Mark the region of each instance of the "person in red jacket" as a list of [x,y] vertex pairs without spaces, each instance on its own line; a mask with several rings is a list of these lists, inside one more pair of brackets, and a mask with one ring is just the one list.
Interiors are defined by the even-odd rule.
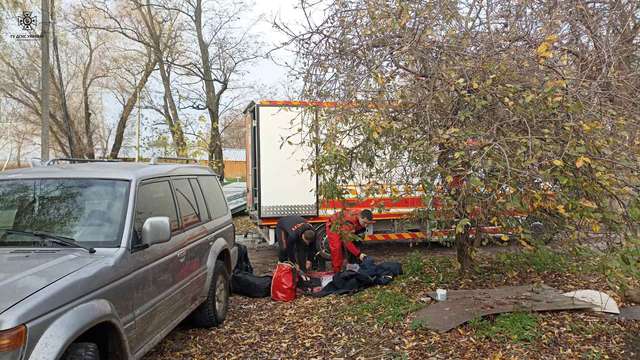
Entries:
[[333,272],[339,272],[342,270],[344,261],[343,246],[354,256],[362,261],[366,255],[360,251],[353,241],[359,233],[366,229],[367,225],[374,223],[371,210],[366,209],[361,211],[345,209],[331,216],[326,224],[326,232],[331,253],[331,259]]

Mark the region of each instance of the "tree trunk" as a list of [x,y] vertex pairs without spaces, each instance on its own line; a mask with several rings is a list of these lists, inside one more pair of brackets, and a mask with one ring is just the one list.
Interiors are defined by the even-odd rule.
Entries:
[[86,66],[84,68],[82,80],[84,121],[85,152],[85,156],[90,159],[95,159],[95,149],[92,136],[93,134],[91,123],[91,114],[89,100],[89,88],[91,83],[89,80],[89,74],[91,69],[93,57],[93,49],[91,46],[90,40],[88,40],[89,48],[89,54]]
[[[171,81],[170,74],[166,66],[164,59],[164,53],[163,38],[157,27],[162,27],[157,22],[152,11],[152,6],[149,0],[147,0],[145,9],[141,8],[138,10],[150,36],[153,48],[153,53],[158,64],[164,92],[164,98],[165,106],[169,111],[165,115],[165,119],[172,135],[177,157],[187,157],[187,145],[181,125],[180,119],[176,104],[171,91]],[[170,37],[169,33],[167,36]]]
[[90,159],[95,159],[95,150],[93,141],[92,137],[91,122],[90,118],[91,118],[89,103],[88,87],[84,87],[83,92],[84,114],[84,125],[86,146],[85,151],[85,156]]
[[116,132],[113,145],[112,146],[109,157],[113,159],[117,158],[121,149],[124,137],[124,134],[128,120],[138,100],[139,95],[144,88],[157,63],[153,56],[149,56],[142,76],[135,86],[134,90],[125,103],[116,128]]
[[209,140],[208,149],[208,153],[209,167],[213,169],[223,180],[224,178],[224,170],[223,153],[220,139],[220,135],[218,131],[211,131]]
[[473,244],[473,240],[470,235],[470,226],[465,226],[463,233],[456,233],[456,242],[457,260],[460,265],[460,274],[466,274],[472,268],[473,264],[472,254]]
[[70,157],[74,157],[78,156],[75,146],[73,126],[72,126],[67,104],[64,83],[59,54],[57,35],[56,27],[57,27],[55,16],[56,11],[55,10],[54,0],[51,0],[51,17],[52,23],[51,30],[54,55],[56,60],[57,70],[60,84],[59,93],[63,113],[63,117],[69,148]]
[[170,77],[161,54],[157,54],[158,58],[157,58],[162,81],[164,89],[164,96],[169,113],[166,118],[170,132],[171,132],[177,157],[187,157],[187,145],[181,125],[177,108],[171,90]]
[[209,49],[203,35],[202,12],[202,0],[197,0],[194,13],[196,31],[203,70],[206,100],[207,109],[210,120],[210,129],[208,149],[208,153],[209,167],[216,171],[221,178],[224,179],[224,166],[223,155],[219,125],[219,106],[220,98],[228,86],[223,82],[220,89],[216,92],[210,61]]
[[16,148],[17,146],[16,152],[17,150],[16,159],[17,167],[20,168],[21,168],[21,160],[22,152],[21,150],[23,145],[24,139],[22,136],[18,142],[17,141]]

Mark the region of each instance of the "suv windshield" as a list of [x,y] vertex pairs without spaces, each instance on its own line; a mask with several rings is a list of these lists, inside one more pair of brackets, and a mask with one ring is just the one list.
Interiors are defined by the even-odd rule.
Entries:
[[40,233],[72,239],[87,247],[120,247],[128,196],[129,182],[121,180],[81,179],[27,179],[23,180],[0,180],[0,246],[26,247],[43,246],[60,246],[60,242],[48,241],[46,237],[33,235]]

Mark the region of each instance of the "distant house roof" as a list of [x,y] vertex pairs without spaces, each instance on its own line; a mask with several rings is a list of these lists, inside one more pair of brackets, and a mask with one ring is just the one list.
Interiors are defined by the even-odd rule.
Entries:
[[246,150],[244,149],[238,149],[227,148],[223,149],[223,159],[229,161],[246,161]]

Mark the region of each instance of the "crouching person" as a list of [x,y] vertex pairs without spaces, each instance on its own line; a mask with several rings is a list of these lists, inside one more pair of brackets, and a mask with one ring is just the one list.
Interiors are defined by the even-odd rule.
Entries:
[[276,228],[276,237],[280,247],[279,258],[280,262],[289,261],[297,265],[297,267],[303,271],[311,270],[313,260],[315,253],[315,232],[311,224],[308,223],[307,220],[300,216],[286,216],[278,220]]
[[360,251],[360,250],[353,242],[357,235],[363,232],[369,224],[374,224],[373,217],[371,210],[366,209],[361,211],[351,210],[344,210],[333,215],[326,224],[326,232],[331,253],[332,270],[337,273],[343,270],[345,262],[343,247],[356,258],[362,261],[366,255]]

